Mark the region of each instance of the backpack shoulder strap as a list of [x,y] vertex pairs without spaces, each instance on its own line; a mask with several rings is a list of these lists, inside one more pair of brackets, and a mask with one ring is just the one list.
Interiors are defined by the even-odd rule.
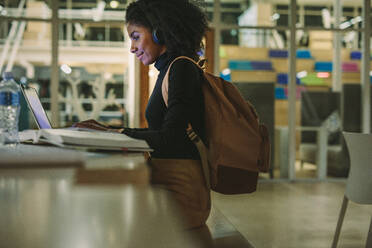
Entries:
[[[202,168],[207,189],[211,189],[210,178],[209,179],[210,174],[208,160],[208,155],[207,148],[205,145],[192,128],[191,124],[189,123],[186,131],[191,141],[195,144],[197,149],[199,152],[201,160]],[[203,69],[199,64],[190,58],[185,56],[181,56],[174,59],[169,66],[167,71],[163,79],[162,86],[162,94],[164,102],[168,108],[168,95],[169,79],[169,75],[170,69],[173,63],[178,60],[181,59],[186,59],[191,61],[197,65],[200,69]]]
[[199,153],[201,161],[202,169],[207,189],[211,189],[210,174],[208,154],[208,149],[198,135],[195,133],[190,124],[189,123],[187,130],[187,134],[189,138],[195,145]]
[[165,105],[168,107],[168,97],[169,79],[169,75],[170,69],[174,62],[180,59],[186,59],[191,61],[195,64],[200,68],[202,69],[197,62],[196,62],[192,59],[188,57],[184,56],[180,56],[176,58],[170,63],[170,64],[165,75],[163,79],[162,86],[162,94]]

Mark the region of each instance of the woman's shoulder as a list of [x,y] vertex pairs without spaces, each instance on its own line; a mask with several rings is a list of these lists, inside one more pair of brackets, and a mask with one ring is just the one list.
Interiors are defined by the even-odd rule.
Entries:
[[194,59],[188,56],[179,55],[181,56],[176,56],[172,58],[175,64],[176,63],[192,64],[194,64],[197,62]]
[[191,59],[184,58],[180,58],[174,61],[170,70],[171,73],[178,72],[198,73],[200,72],[200,67]]

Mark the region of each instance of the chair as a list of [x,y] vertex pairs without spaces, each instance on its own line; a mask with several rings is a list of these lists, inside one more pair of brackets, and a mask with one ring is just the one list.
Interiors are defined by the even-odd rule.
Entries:
[[[346,185],[346,188],[342,204],[334,237],[332,245],[332,248],[336,248],[340,234],[341,229],[347,206],[349,200],[359,204],[372,204],[372,151],[372,134],[353,133],[347,132],[343,132],[349,152],[350,158],[350,170]],[[372,248],[372,217],[366,243],[366,248]]]

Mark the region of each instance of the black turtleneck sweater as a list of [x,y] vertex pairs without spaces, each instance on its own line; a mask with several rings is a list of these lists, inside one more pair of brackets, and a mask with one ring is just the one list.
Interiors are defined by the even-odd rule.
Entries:
[[186,133],[186,128],[190,122],[195,132],[205,141],[204,110],[204,100],[201,87],[203,80],[202,72],[193,62],[186,60],[178,60],[171,66],[169,77],[168,100],[168,109],[165,105],[162,94],[162,82],[170,64],[176,56],[165,53],[156,60],[155,67],[160,71],[154,88],[147,105],[146,112],[146,117],[149,127],[148,129],[137,129],[125,128],[123,132],[131,137],[146,140],[149,145],[154,151],[151,155],[155,158],[170,158],[193,159],[200,159],[198,152],[194,144],[191,142]]

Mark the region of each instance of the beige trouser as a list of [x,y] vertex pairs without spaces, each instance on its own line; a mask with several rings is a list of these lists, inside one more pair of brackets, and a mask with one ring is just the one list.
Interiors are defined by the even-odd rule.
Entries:
[[200,160],[178,159],[150,159],[150,163],[152,171],[151,179],[152,184],[164,186],[167,190],[171,191],[179,205],[186,218],[187,228],[192,228],[204,225],[209,215],[211,207],[210,191],[206,186],[202,170],[202,166]]

